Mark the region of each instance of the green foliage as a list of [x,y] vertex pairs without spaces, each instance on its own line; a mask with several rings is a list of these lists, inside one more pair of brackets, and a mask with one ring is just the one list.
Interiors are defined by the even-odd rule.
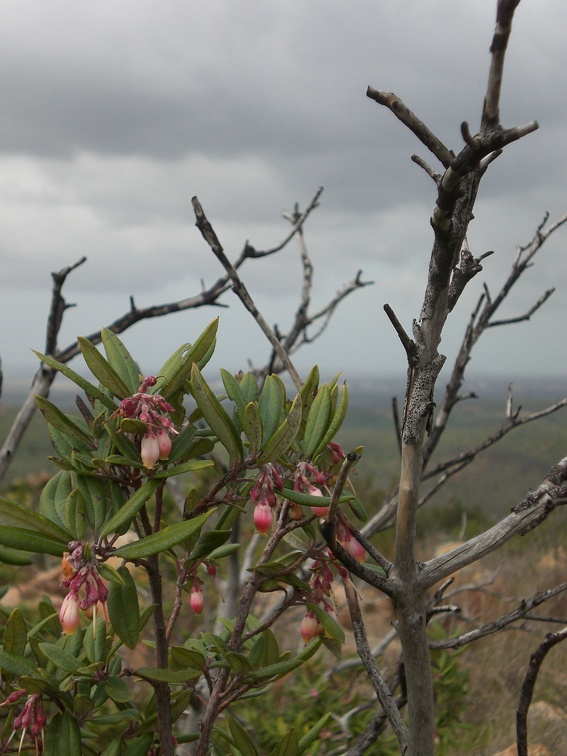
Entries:
[[[117,336],[106,328],[102,333],[102,352],[84,337],[78,341],[91,381],[45,354],[39,358],[71,380],[86,397],[77,401],[78,416],[39,396],[36,401],[48,425],[58,471],[44,486],[37,506],[0,497],[0,558],[14,565],[30,563],[30,554],[62,557],[62,584],[68,591],[58,616],[50,601],[42,602],[28,614],[18,609],[2,617],[0,659],[6,706],[0,708],[4,741],[26,712],[30,725],[23,735],[35,749],[43,732],[48,753],[144,754],[176,733],[164,731],[164,702],[173,726],[192,699],[192,690],[221,674],[225,693],[236,702],[259,695],[308,663],[323,643],[337,651],[345,636],[332,614],[333,561],[315,532],[311,507],[328,504],[340,462],[326,450],[344,420],[348,401],[346,386],[340,392],[336,380],[320,386],[318,369],[311,371],[306,390],[289,398],[283,381],[273,374],[260,385],[252,373],[236,376],[220,371],[227,397],[217,396],[201,372],[214,352],[218,323],[215,319],[192,344],[185,343],[166,361],[156,377],[139,377],[137,363]],[[274,611],[262,626],[249,607],[214,631],[191,616],[202,611],[204,589],[213,615],[219,598],[215,580],[248,544],[252,529],[251,510],[266,507],[272,520],[271,537],[250,554],[251,582],[259,597],[288,586],[291,606],[301,604],[317,618],[319,634],[297,654],[282,650],[271,627],[280,614]],[[269,744],[274,755],[314,753],[330,718],[324,713],[308,724],[301,717]],[[247,724],[229,714],[225,727],[216,728],[213,737],[220,754],[234,748],[241,754],[258,754]],[[327,572],[326,588],[317,587],[296,572],[306,560],[317,560]],[[188,491],[184,507],[170,497],[165,486],[174,479]],[[141,661],[125,666],[124,648],[137,653]],[[198,733],[177,733],[184,741],[198,738]],[[352,493],[344,493],[340,502],[356,502]]]

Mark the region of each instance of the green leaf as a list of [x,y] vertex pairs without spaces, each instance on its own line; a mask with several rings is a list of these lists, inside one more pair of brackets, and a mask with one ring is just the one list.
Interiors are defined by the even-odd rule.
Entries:
[[244,397],[245,403],[255,402],[258,396],[258,385],[256,377],[252,372],[247,372],[242,378],[240,382],[240,389]]
[[16,607],[12,611],[9,617],[4,630],[3,641],[3,647],[5,651],[16,656],[23,656],[27,642],[27,629],[26,624],[20,609]]
[[[32,529],[36,534],[47,536],[67,543],[72,539],[72,535],[67,531],[61,528],[42,515],[33,511],[29,508],[11,501],[0,496],[0,525],[5,526],[13,526],[19,528]],[[45,487],[46,489],[54,479],[51,479]]]
[[[78,724],[74,717],[68,712],[64,712],[62,716],[56,715],[60,719],[56,741],[56,746],[52,753],[58,756],[79,756],[83,753],[80,729]],[[45,752],[50,752],[48,748]]]
[[107,488],[104,481],[98,477],[75,474],[73,477],[75,485],[82,495],[85,515],[88,523],[95,533],[98,533],[106,518],[109,505]]
[[117,570],[124,583],[110,583],[107,604],[110,618],[113,628],[120,639],[129,649],[133,649],[137,646],[140,630],[140,615],[137,590],[135,583],[127,567],[123,566]]
[[306,605],[315,615],[320,624],[322,625],[327,636],[343,644],[345,640],[345,635],[342,629],[329,613],[324,610],[319,604],[312,604],[307,601]]
[[231,459],[242,459],[243,454],[242,443],[237,429],[227,413],[203,378],[197,365],[193,365],[191,373],[191,385],[194,398],[204,418],[221,443],[226,449]]
[[127,703],[133,699],[133,692],[128,687],[122,678],[115,676],[110,676],[105,682],[105,689],[110,699],[116,703],[121,704]]
[[6,564],[17,566],[25,566],[33,563],[31,556],[22,552],[6,547],[0,545],[0,562]]
[[174,670],[189,669],[204,671],[206,664],[206,657],[200,652],[183,647],[172,647],[169,652],[170,658],[170,665]]
[[271,756],[298,756],[300,752],[297,736],[295,730],[291,729],[278,744],[276,748],[271,752]]
[[327,727],[333,718],[331,713],[327,713],[299,740],[299,752],[302,754],[317,741],[322,730]]
[[300,427],[301,421],[301,398],[299,393],[295,398],[291,407],[283,422],[270,438],[267,440],[258,460],[258,464],[264,465],[276,459],[290,447],[294,440]]
[[243,428],[249,443],[249,451],[250,455],[257,455],[261,448],[263,436],[263,430],[262,421],[258,406],[255,402],[250,402],[245,407],[243,417]]
[[130,521],[139,511],[160,484],[160,480],[150,479],[145,482],[128,500],[118,512],[104,524],[100,532],[100,537],[104,537],[113,532],[119,531],[122,525]]
[[89,432],[75,419],[65,414],[57,407],[44,397],[36,395],[35,399],[38,407],[49,424],[67,436],[73,439],[88,448],[95,448],[93,440]]
[[117,335],[111,330],[107,328],[102,328],[101,333],[102,342],[104,347],[106,356],[109,363],[119,376],[130,391],[131,396],[139,390],[140,382],[140,377],[138,367],[131,355]]
[[341,397],[337,408],[334,413],[331,421],[325,434],[315,450],[313,454],[313,459],[320,455],[325,449],[329,442],[332,441],[339,431],[346,416],[348,405],[348,393],[345,381],[342,388]]
[[85,391],[86,394],[94,399],[98,399],[104,406],[113,411],[117,408],[116,404],[104,392],[74,371],[65,364],[59,362],[48,355],[44,355],[39,352],[32,350],[42,362],[55,369],[64,375]]
[[92,664],[105,661],[106,639],[106,627],[104,619],[98,615],[95,621],[91,622],[84,633],[83,640],[83,645],[88,661]]
[[174,671],[170,669],[154,668],[140,668],[134,672],[144,679],[147,679],[174,684],[180,684],[187,682],[200,676],[201,672],[195,669],[187,669]]
[[67,651],[54,644],[44,642],[39,644],[41,650],[48,660],[53,663],[58,671],[63,672],[67,676],[74,673],[83,666],[77,658]]
[[193,363],[201,363],[211,354],[215,344],[218,327],[218,318],[215,318],[205,329],[193,345],[186,343],[173,354],[160,369],[158,381],[153,389],[153,393],[159,393],[167,399],[172,400],[182,391],[185,382],[189,377]]
[[[288,485],[291,485],[289,481],[284,481],[284,488],[278,490],[278,494],[289,500],[302,506],[317,507],[324,507],[330,505],[331,496],[322,496],[320,497],[295,491],[290,487],[288,489]],[[350,493],[345,493],[340,498],[340,503],[347,503],[354,499],[354,494]]]
[[68,547],[68,540],[64,541],[59,540],[46,535],[42,535],[38,534],[34,531],[24,528],[5,526],[0,527],[0,544],[6,546],[26,552],[52,554],[50,555],[61,557]]
[[219,547],[211,552],[207,557],[211,560],[219,560],[227,557],[236,552],[240,547],[240,543],[231,543]]
[[263,426],[264,438],[268,439],[273,435],[285,416],[285,410],[286,398],[285,387],[280,378],[274,375],[267,375],[258,403]]
[[237,417],[241,427],[242,427],[246,402],[238,380],[228,371],[222,368],[221,368],[220,373],[228,398],[234,403]]
[[124,559],[133,560],[153,555],[167,550],[178,544],[199,530],[214,510],[210,510],[193,519],[174,524],[156,533],[141,539],[134,543],[123,546],[117,549],[113,554]]
[[331,413],[331,397],[328,385],[324,384],[319,390],[311,406],[307,420],[304,434],[303,445],[304,456],[310,460],[314,452],[318,447],[326,432],[329,424]]
[[194,549],[193,548],[185,561],[201,559],[211,556],[210,555],[213,551],[226,543],[231,534],[231,530],[210,530],[201,535]]
[[242,756],[258,756],[258,752],[246,730],[242,726],[234,717],[230,716],[228,718],[229,729],[235,746],[240,752]]
[[93,344],[89,340],[84,337],[78,337],[78,342],[84,359],[87,365],[93,374],[100,382],[104,386],[108,389],[117,397],[122,400],[132,395],[132,393],[119,375]]
[[190,472],[196,471],[213,466],[213,462],[209,460],[191,459],[191,460],[176,466],[155,473],[153,477],[158,480]]
[[278,661],[280,655],[277,641],[272,631],[267,629],[258,637],[248,657],[251,665],[256,669],[272,665]]
[[319,369],[317,365],[312,367],[312,368],[300,391],[302,400],[302,429],[304,432],[310,408],[317,394],[320,377]]
[[84,535],[86,520],[83,494],[77,489],[73,489],[65,502],[63,514],[64,522],[75,539],[81,539]]
[[37,665],[29,659],[19,654],[13,654],[0,647],[0,669],[18,676],[25,675],[35,676],[37,669]]
[[224,655],[229,664],[231,669],[237,674],[246,674],[252,670],[252,666],[247,657],[243,654],[233,651],[229,651]]

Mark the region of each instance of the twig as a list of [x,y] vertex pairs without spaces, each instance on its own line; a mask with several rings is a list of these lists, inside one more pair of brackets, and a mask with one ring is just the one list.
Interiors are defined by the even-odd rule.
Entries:
[[527,717],[532,698],[535,685],[542,664],[547,654],[553,647],[567,638],[567,626],[562,630],[555,633],[548,633],[536,651],[531,655],[529,665],[522,686],[519,703],[516,715],[517,748],[518,752],[518,756],[528,756],[528,738]]
[[234,291],[255,320],[266,337],[292,379],[298,391],[302,388],[301,379],[291,360],[275,334],[257,308],[234,267],[227,258],[215,232],[207,218],[196,195],[192,200],[196,220],[196,224],[206,241],[217,258],[221,263],[232,281]]
[[398,708],[394,702],[390,691],[376,664],[375,659],[370,649],[368,642],[356,591],[351,580],[347,578],[343,581],[346,599],[351,619],[358,654],[370,679],[377,697],[396,735],[402,755],[406,752],[408,745],[408,730]]

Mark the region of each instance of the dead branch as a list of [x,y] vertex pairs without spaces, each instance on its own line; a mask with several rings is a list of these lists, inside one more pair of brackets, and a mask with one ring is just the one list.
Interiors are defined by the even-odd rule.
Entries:
[[538,488],[527,495],[524,500],[515,506],[511,513],[494,526],[478,536],[442,555],[433,558],[423,565],[418,578],[423,586],[429,587],[466,566],[481,559],[500,547],[516,535],[524,535],[542,523],[555,508],[567,503],[567,457],[565,457],[553,467]]
[[528,756],[528,736],[527,719],[529,707],[531,703],[533,692],[541,666],[547,654],[553,647],[567,638],[567,626],[562,630],[555,633],[548,633],[536,651],[532,654],[522,687],[516,717],[517,746],[518,756]]
[[208,245],[223,266],[232,282],[233,289],[245,307],[251,314],[266,337],[292,379],[298,391],[302,388],[301,379],[291,360],[276,335],[257,308],[233,265],[229,261],[212,226],[206,217],[198,199],[195,195],[192,199],[196,220],[196,224]]
[[378,668],[374,657],[369,646],[356,591],[351,581],[347,578],[343,581],[347,603],[352,622],[357,651],[375,691],[377,697],[396,735],[402,755],[406,752],[408,744],[408,732],[406,724],[402,718],[398,707],[393,700],[392,694]]
[[544,591],[537,593],[526,599],[522,599],[514,609],[498,618],[460,635],[430,642],[430,649],[457,649],[479,639],[500,631],[523,619],[535,608],[549,600],[567,591],[567,582]]

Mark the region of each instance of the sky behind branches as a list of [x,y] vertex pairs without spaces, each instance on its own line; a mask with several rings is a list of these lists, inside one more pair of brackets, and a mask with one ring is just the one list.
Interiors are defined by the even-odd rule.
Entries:
[[[405,354],[381,308],[388,301],[408,331],[419,314],[432,238],[429,220],[435,197],[434,183],[410,158],[415,152],[438,169],[434,158],[392,114],[364,96],[368,85],[396,93],[451,149],[461,150],[460,122],[467,119],[474,134],[479,125],[497,3],[447,0],[358,0],[351,4],[336,0],[183,0],[98,0],[5,0],[0,11],[0,282],[0,350],[5,376],[35,369],[31,348],[43,349],[52,273],[86,255],[89,261],[69,276],[64,294],[76,306],[66,312],[60,347],[113,321],[128,309],[131,294],[140,308],[190,297],[223,273],[195,227],[190,198],[197,194],[229,257],[236,258],[247,239],[256,249],[276,245],[290,227],[280,214],[306,205],[320,184],[326,188],[304,231],[316,273],[312,307],[318,309],[359,270],[376,284],[349,296],[321,339],[294,359],[302,372],[317,361],[328,374],[405,374]],[[468,241],[475,256],[495,249],[451,316],[441,348],[451,359],[485,281],[494,293],[505,278],[517,246],[528,242],[547,210],[552,221],[567,211],[565,132],[567,121],[565,28],[567,8],[563,0],[523,0],[517,11],[506,64],[501,109],[504,127],[537,119],[541,129],[505,149],[483,180]],[[557,286],[557,292],[531,322],[489,332],[477,350],[473,370],[501,374],[508,380],[517,375],[564,374],[567,354],[567,227],[550,239],[501,313],[511,318],[528,310],[548,286]],[[180,343],[193,340],[212,317],[221,314],[218,364],[233,370],[265,364],[269,351],[258,329],[232,293],[222,299],[229,309],[206,308],[139,324],[122,336],[146,373],[154,372]],[[301,275],[297,245],[291,244],[283,254],[243,266],[241,274],[267,320],[285,332],[297,304]]]

